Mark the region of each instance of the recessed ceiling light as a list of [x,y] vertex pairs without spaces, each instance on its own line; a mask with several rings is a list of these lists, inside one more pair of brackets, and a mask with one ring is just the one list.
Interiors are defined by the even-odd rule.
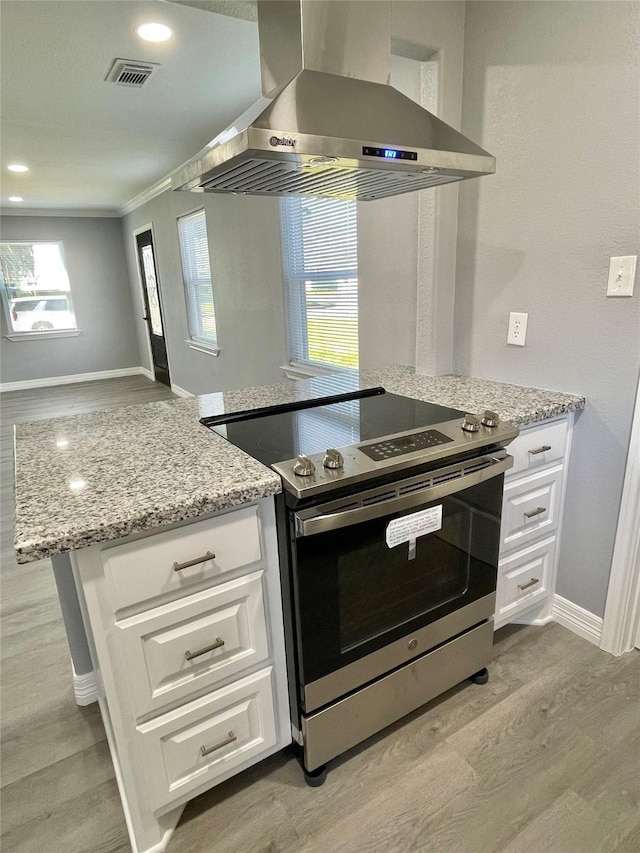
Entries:
[[10,202],[22,202],[23,200],[23,198],[18,196],[13,196],[9,197],[9,199]]
[[11,164],[7,167],[9,171],[16,172],[26,172],[30,170],[26,165],[20,164]]
[[137,35],[144,40],[152,42],[162,42],[167,40],[171,37],[172,33],[171,29],[166,25],[158,23],[148,23],[139,26],[136,30]]

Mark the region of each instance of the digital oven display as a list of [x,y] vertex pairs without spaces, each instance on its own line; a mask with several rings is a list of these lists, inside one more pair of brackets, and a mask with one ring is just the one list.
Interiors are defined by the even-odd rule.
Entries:
[[372,156],[390,160],[404,160],[417,161],[417,152],[407,151],[390,148],[363,146],[362,153],[367,156]]

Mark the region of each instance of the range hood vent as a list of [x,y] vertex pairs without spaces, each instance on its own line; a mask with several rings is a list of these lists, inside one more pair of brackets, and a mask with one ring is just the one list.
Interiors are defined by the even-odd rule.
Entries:
[[263,97],[193,158],[173,173],[172,185],[175,190],[271,195],[316,195],[341,199],[374,200],[495,172],[495,159],[487,152],[389,85],[391,57],[391,2],[377,0],[257,0]]
[[[381,170],[351,169],[329,165],[305,169],[291,168],[290,163],[264,159],[248,158],[215,172],[209,179],[204,179],[201,186],[204,191],[226,192],[244,194],[265,193],[279,195],[315,195],[320,194],[340,198],[370,199],[399,194],[429,187],[445,182],[442,176],[398,173]],[[460,178],[450,177],[445,180],[458,180]]]

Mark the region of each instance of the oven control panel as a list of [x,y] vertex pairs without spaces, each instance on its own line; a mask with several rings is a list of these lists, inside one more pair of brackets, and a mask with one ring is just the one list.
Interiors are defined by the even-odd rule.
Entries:
[[359,450],[375,462],[384,461],[394,457],[443,444],[454,440],[435,429],[430,429],[408,435],[382,440],[377,443],[357,446]]

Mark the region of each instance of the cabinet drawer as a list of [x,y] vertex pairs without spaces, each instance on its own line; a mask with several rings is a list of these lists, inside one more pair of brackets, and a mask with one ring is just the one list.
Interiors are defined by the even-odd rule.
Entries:
[[563,469],[562,465],[521,478],[505,485],[504,493],[502,523],[502,541],[501,552],[503,553],[516,547],[520,547],[543,535],[551,533],[557,529]]
[[115,623],[115,634],[122,653],[123,676],[126,680],[128,693],[137,717],[184,698],[199,690],[212,688],[222,680],[241,672],[248,667],[266,661],[269,655],[263,596],[262,570],[252,574],[194,594],[187,598]]
[[517,552],[499,562],[496,610],[496,619],[501,620],[516,611],[524,609],[547,596],[554,563],[556,544],[556,536],[548,539]]
[[272,667],[268,668],[137,727],[141,763],[140,771],[151,793],[154,809],[163,806],[203,785],[213,782],[276,744],[276,732],[272,688]]
[[564,457],[566,449],[568,425],[567,421],[563,420],[524,430],[520,434],[508,447],[508,452],[514,457],[514,466],[508,473],[508,478],[512,478],[516,474],[535,470],[547,465],[560,462]]
[[256,506],[250,506],[216,517],[103,551],[102,558],[110,598],[115,611],[167,594],[176,597],[191,593],[193,585],[215,581],[229,571],[258,561],[261,557],[259,527]]

